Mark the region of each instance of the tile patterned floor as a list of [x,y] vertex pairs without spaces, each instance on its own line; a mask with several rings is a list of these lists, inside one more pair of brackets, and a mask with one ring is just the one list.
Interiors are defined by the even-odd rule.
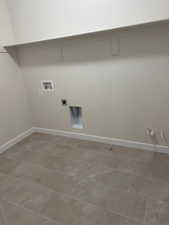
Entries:
[[0,225],[169,225],[169,155],[119,147],[114,146],[111,152],[109,145],[42,134],[37,134],[32,135],[20,143],[16,145],[4,153],[0,155]]

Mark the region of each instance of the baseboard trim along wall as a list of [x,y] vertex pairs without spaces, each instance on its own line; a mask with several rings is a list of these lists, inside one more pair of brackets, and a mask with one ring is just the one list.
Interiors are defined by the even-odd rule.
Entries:
[[34,133],[41,133],[55,135],[62,136],[84,140],[93,141],[97,142],[110,144],[125,147],[134,148],[142,150],[152,151],[156,152],[167,153],[169,154],[169,147],[167,146],[160,145],[156,145],[145,143],[127,140],[113,138],[98,136],[72,132],[60,130],[52,129],[41,128],[37,127],[34,127],[24,132],[16,137],[12,139],[6,143],[0,146],[0,153],[2,153],[7,150],[14,145],[18,143],[30,135]]
[[97,142],[110,144],[125,147],[134,148],[142,150],[152,151],[156,152],[167,153],[169,154],[169,148],[168,146],[158,145],[154,145],[152,144],[139,142],[127,140],[112,138],[99,136],[91,135],[80,133],[71,132],[67,131],[51,129],[41,128],[35,127],[34,126],[33,131],[36,132],[47,134],[62,136],[73,138],[81,139],[84,140],[93,141]]
[[6,143],[0,146],[0,153],[3,153],[4,152],[16,144],[20,142],[27,137],[31,135],[34,131],[34,129],[32,128],[20,134],[14,138],[10,140]]

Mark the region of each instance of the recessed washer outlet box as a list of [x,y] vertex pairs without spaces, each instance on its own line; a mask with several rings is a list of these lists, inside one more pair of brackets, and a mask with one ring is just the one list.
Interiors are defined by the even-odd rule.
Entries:
[[70,106],[69,108],[71,120],[72,128],[79,129],[85,128],[84,127],[82,112],[82,107],[78,106]]

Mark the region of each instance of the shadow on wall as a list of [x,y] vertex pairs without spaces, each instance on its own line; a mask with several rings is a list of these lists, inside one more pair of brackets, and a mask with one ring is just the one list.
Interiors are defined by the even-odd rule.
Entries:
[[10,55],[10,56],[17,65],[19,65],[19,62],[18,51],[17,47],[7,47],[4,49],[8,52],[6,53]]
[[85,63],[91,63],[99,61],[116,60],[125,58],[125,59],[145,57],[161,55],[169,54],[169,44],[168,29],[169,23],[164,24],[160,24],[160,28],[158,33],[156,30],[157,25],[159,28],[159,24],[141,26],[122,30],[114,31],[102,32],[95,34],[86,35],[59,40],[55,40],[47,41],[31,44],[24,46],[20,47],[19,51],[22,55],[21,62],[26,66],[30,65],[35,67],[40,65],[43,66],[54,64],[58,64]]

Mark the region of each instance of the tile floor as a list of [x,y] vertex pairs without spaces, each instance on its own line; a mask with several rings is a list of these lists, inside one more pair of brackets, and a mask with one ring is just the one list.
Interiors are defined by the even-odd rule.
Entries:
[[0,225],[169,225],[169,155],[144,151],[142,150],[130,149],[114,146],[110,152],[110,145],[96,143],[37,133],[32,135],[20,143],[16,145],[4,153],[0,155]]

